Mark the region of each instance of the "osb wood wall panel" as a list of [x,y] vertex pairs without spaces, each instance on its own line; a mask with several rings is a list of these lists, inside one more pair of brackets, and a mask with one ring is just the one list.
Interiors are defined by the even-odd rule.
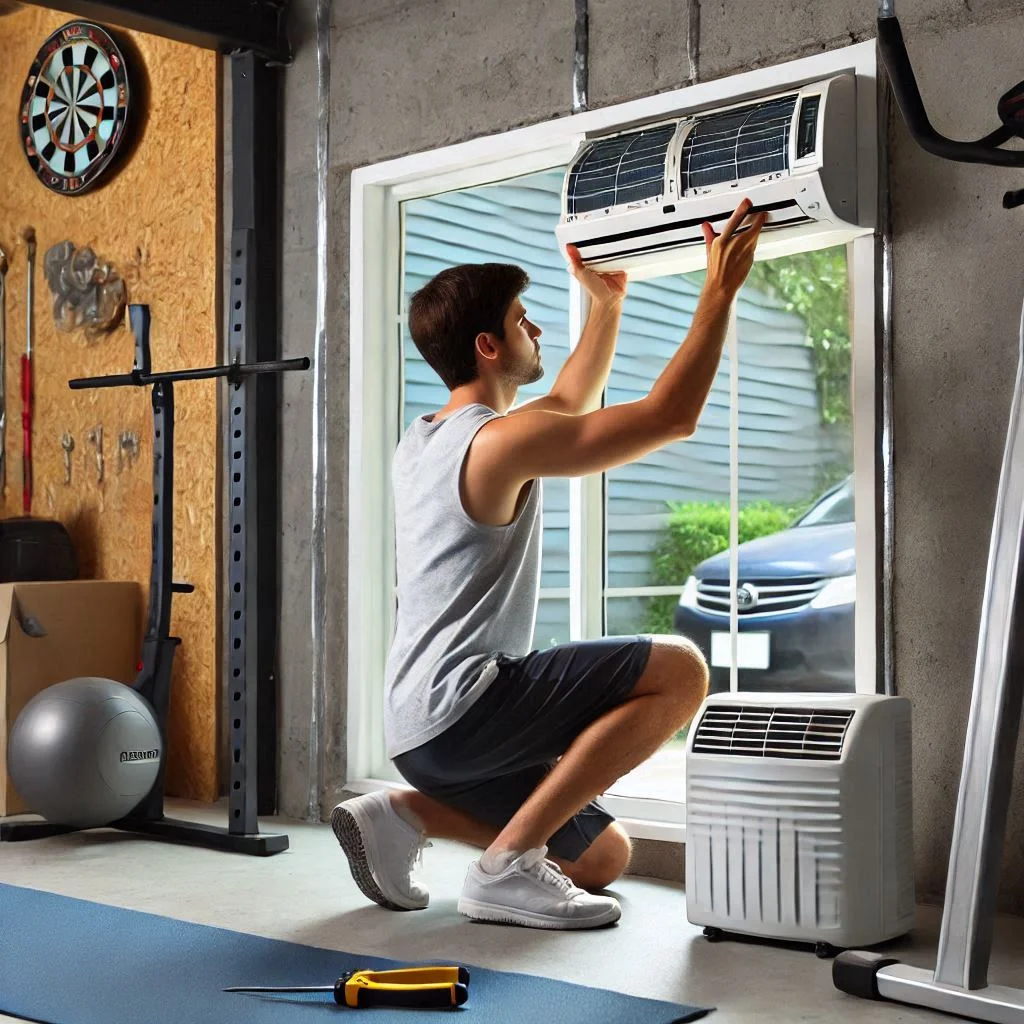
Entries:
[[[98,341],[57,331],[42,268],[45,250],[64,239],[92,247],[100,258],[113,262],[127,282],[129,300],[150,305],[153,369],[212,365],[218,361],[218,290],[219,240],[218,163],[219,64],[214,53],[139,33],[125,33],[142,60],[148,95],[136,146],[94,190],[73,198],[52,193],[35,178],[23,153],[18,131],[21,88],[39,46],[71,16],[26,5],[0,18],[0,48],[7,70],[0,96],[0,239],[10,261],[6,318],[7,470],[1,512],[5,518],[22,514],[20,360],[25,345],[27,249],[20,236],[25,226],[35,227],[37,242],[34,349],[33,514],[63,521],[78,548],[82,577],[149,583],[153,456],[151,398],[149,389],[69,390],[68,379],[131,370],[134,340],[126,324]],[[218,700],[217,384],[207,381],[176,384],[174,575],[196,585],[193,595],[175,595],[172,632],[183,639],[176,656],[168,737],[167,793],[207,801],[218,797]],[[140,436],[139,458],[119,468],[116,443],[124,430]],[[101,424],[105,478],[98,482],[94,447],[87,440],[88,432]],[[74,437],[72,482],[66,486],[61,435],[66,431]]]

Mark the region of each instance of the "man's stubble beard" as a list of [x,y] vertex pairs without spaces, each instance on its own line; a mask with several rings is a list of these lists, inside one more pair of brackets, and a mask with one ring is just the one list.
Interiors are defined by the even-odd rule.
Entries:
[[544,370],[539,358],[534,365],[519,372],[514,374],[510,372],[505,378],[507,382],[517,388],[530,385],[542,379],[544,375]]

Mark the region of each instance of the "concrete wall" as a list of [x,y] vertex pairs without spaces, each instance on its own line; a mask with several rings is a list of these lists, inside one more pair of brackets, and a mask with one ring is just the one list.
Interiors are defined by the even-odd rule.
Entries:
[[[941,899],[970,690],[989,529],[1013,377],[1020,292],[1018,214],[1001,211],[1001,192],[1022,182],[1010,171],[944,163],[920,153],[897,122],[890,131],[894,219],[895,658],[897,686],[915,705],[915,830],[920,895]],[[328,515],[328,708],[319,739],[325,770],[321,807],[329,807],[344,776],[345,489],[347,472],[348,180],[353,167],[570,113],[573,3],[550,0],[381,0],[373,5],[336,0],[332,13],[327,382],[329,428]],[[933,121],[953,137],[977,137],[994,127],[996,97],[1021,76],[1017,42],[1024,24],[1022,0],[904,0],[898,9]],[[312,378],[286,377],[282,632],[282,810],[304,817],[308,803],[310,699],[310,439]],[[752,0],[703,0],[694,49],[702,81],[873,37],[874,0],[797,0],[770,11]],[[596,107],[688,84],[688,7],[677,0],[591,0],[590,104]],[[288,354],[310,351],[314,334],[315,52],[311,32],[313,1],[297,2],[297,64],[287,72],[285,347]],[[1024,817],[1016,800],[1009,833],[1001,903],[1009,911],[1024,912]]]

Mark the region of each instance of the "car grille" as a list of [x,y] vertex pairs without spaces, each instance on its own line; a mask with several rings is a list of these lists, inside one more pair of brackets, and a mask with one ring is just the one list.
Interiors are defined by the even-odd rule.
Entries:
[[[756,592],[757,598],[752,605],[739,601],[738,614],[742,617],[761,614],[776,614],[800,609],[808,605],[827,583],[829,578],[815,577],[791,577],[782,579],[755,579],[738,581],[741,596],[746,585]],[[715,614],[729,615],[730,609],[730,588],[728,579],[705,579],[697,582],[697,604],[702,610]]]

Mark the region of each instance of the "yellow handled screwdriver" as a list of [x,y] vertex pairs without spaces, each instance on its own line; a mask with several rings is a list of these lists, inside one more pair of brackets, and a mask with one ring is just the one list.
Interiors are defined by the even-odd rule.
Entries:
[[430,966],[382,971],[365,970],[348,972],[337,979],[333,986],[293,987],[231,987],[223,991],[256,994],[332,993],[336,1004],[352,1008],[389,1007],[422,1008],[449,1008],[462,1005],[468,1000],[469,970],[460,966]]

